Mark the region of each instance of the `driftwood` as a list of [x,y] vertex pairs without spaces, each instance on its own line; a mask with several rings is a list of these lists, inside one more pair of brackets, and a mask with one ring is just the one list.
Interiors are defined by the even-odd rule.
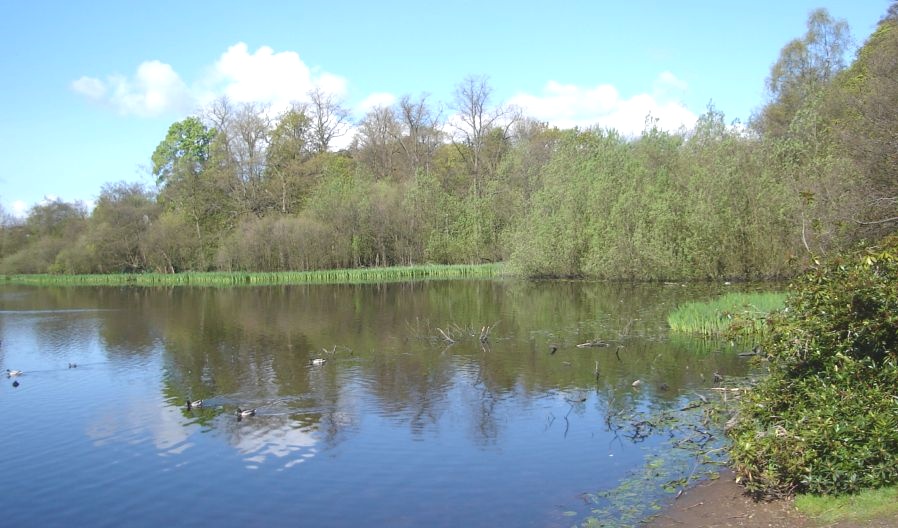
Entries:
[[491,331],[499,323],[497,322],[490,325],[481,326],[479,332],[474,328],[463,328],[456,325],[447,326],[446,331],[438,327],[436,329],[445,341],[451,345],[455,343],[469,335],[472,337],[477,338],[481,345],[487,345]]
[[437,327],[438,328],[436,328],[447,342],[451,344],[456,342],[456,340],[454,339],[449,335],[441,329]]
[[577,348],[600,347],[608,347],[610,343],[597,339],[586,342],[577,345],[576,344]]

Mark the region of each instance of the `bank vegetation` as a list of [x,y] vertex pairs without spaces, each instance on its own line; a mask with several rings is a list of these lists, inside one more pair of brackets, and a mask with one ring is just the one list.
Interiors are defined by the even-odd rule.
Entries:
[[[523,275],[637,280],[758,279],[790,276],[820,257],[893,232],[898,216],[898,154],[895,148],[898,126],[898,18],[894,4],[865,43],[853,54],[846,23],[819,9],[810,14],[806,34],[785,46],[769,73],[767,98],[749,123],[731,123],[711,103],[690,130],[666,131],[649,115],[642,133],[633,138],[605,128],[558,129],[496,102],[486,77],[469,76],[456,85],[453,99],[444,105],[423,94],[402,96],[394,105],[374,108],[354,124],[342,102],[320,91],[296,95],[304,101],[275,116],[265,105],[218,100],[196,114],[174,123],[151,154],[154,185],[114,181],[103,186],[93,208],[57,200],[34,205],[23,220],[5,214],[0,231],[0,274],[68,274],[298,271],[435,264],[508,263],[508,269]],[[355,131],[349,148],[335,150],[335,139]]]

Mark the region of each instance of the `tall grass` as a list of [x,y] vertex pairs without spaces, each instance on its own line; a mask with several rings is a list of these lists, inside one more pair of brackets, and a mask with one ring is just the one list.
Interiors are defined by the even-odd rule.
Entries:
[[218,286],[359,283],[428,279],[475,278],[493,277],[502,274],[502,264],[485,264],[481,265],[430,265],[378,268],[348,269],[290,272],[190,272],[171,274],[148,273],[140,274],[49,275],[45,274],[3,276],[3,280],[6,284],[109,286],[125,285],[146,286]]
[[783,308],[786,297],[786,293],[766,292],[764,293],[728,293],[716,299],[705,302],[691,302],[678,307],[668,315],[668,323],[672,331],[714,337],[728,334],[743,335],[762,334],[765,330],[767,316],[772,312]]

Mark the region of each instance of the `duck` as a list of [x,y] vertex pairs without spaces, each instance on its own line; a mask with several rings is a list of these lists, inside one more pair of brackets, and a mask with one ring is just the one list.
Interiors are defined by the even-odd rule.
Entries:
[[188,399],[187,401],[186,399],[186,409],[189,411],[195,408],[202,408],[204,404],[204,400],[197,400],[192,402]]
[[20,370],[14,370],[8,369],[6,370],[8,378],[9,377],[16,377],[21,375],[25,373],[24,372]]
[[14,380],[12,384],[13,387],[17,387],[21,384],[17,381],[19,380]]
[[75,363],[68,363],[68,369],[77,368],[77,364]]
[[325,364],[327,360],[324,358],[315,358],[311,360],[310,359],[310,364],[316,366],[324,365]]
[[242,409],[238,407],[236,413],[238,417],[238,419],[246,417],[255,416],[256,412],[256,408],[250,409]]

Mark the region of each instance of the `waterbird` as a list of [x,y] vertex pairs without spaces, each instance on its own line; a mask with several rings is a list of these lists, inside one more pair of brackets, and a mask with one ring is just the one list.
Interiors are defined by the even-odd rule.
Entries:
[[713,374],[713,379],[715,383],[718,383],[723,381],[724,377],[718,372],[715,371]]
[[15,377],[19,376],[23,374],[23,371],[19,370],[14,370],[8,369],[6,370],[8,378],[9,377]]
[[12,384],[13,387],[18,387],[20,384],[18,380],[14,380],[14,382]]
[[313,365],[318,366],[323,365],[325,364],[327,360],[323,358],[315,358],[310,360],[310,364]]
[[187,401],[186,399],[186,408],[189,412],[190,411],[194,408],[202,408],[204,404],[203,400],[197,400],[192,402],[188,399]]
[[641,380],[637,379],[631,384],[633,388],[638,388],[640,387],[642,383]]
[[236,413],[238,417],[238,418],[242,418],[246,417],[255,416],[256,412],[256,409],[242,409],[238,406]]
[[69,369],[73,368],[77,368],[77,364],[75,363],[68,363],[68,367]]
[[550,355],[554,355],[558,349],[558,345],[554,344],[550,344],[549,346],[550,350]]

